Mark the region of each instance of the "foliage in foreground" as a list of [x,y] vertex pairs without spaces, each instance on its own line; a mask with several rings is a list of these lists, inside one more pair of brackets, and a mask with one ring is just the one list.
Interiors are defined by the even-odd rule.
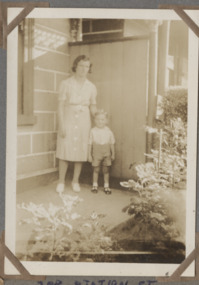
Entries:
[[[187,95],[185,91],[180,91],[175,98],[171,92],[164,100],[165,121],[161,123],[155,128],[147,127],[146,131],[153,135],[153,140],[155,137],[155,148],[151,150],[151,154],[145,154],[150,162],[144,163],[132,164],[134,173],[133,178],[120,183],[122,186],[139,193],[139,199],[132,199],[129,205],[122,209],[126,212],[141,224],[149,225],[149,228],[154,229],[154,232],[160,231],[167,239],[176,239],[180,234],[176,228],[173,220],[169,218],[167,207],[160,197],[159,193],[168,189],[177,189],[186,187],[187,151]],[[176,99],[183,98],[180,103]]]
[[146,231],[145,236],[146,240],[149,235],[153,240],[161,238],[166,240],[175,239],[179,237],[180,232],[176,229],[174,221],[169,217],[168,213],[168,209],[166,209],[165,204],[162,200],[158,189],[154,190],[149,188],[147,188],[140,192],[140,196],[132,198],[130,204],[126,206],[122,211],[128,213],[136,222],[137,225],[139,220],[139,229],[140,234],[144,229]]
[[[106,229],[101,225],[100,221],[103,217],[94,212],[88,217],[83,218],[78,214],[72,211],[74,207],[83,200],[76,196],[60,194],[60,197],[63,203],[63,206],[56,206],[50,202],[47,208],[42,204],[38,205],[31,202],[28,205],[23,203],[17,207],[31,213],[30,218],[25,219],[21,219],[20,224],[30,224],[34,225],[34,230],[29,242],[27,249],[27,254],[26,258],[29,259],[33,258],[35,254],[39,253],[42,254],[49,254],[49,260],[52,260],[56,257],[71,261],[75,261],[79,259],[82,252],[98,252],[102,253],[106,250],[111,249],[112,244],[112,240],[106,235],[105,231]],[[76,223],[76,226],[72,225]]]

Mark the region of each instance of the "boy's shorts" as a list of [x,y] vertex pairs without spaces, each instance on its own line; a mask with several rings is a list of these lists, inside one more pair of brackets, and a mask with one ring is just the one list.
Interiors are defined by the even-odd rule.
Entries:
[[101,165],[106,166],[110,166],[112,164],[111,157],[110,145],[100,145],[94,144],[92,148],[92,158],[93,156],[92,165],[93,167],[97,167]]

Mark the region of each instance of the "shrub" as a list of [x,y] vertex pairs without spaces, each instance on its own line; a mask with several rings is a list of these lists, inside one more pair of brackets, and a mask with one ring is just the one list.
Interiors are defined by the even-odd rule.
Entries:
[[170,120],[170,125],[164,126],[164,129],[161,131],[155,128],[147,127],[146,130],[151,133],[156,134],[156,149],[152,149],[150,154],[145,154],[145,156],[152,160],[150,162],[139,164],[132,164],[131,166],[133,174],[130,180],[126,182],[121,182],[122,186],[139,191],[143,186],[147,186],[153,189],[170,188],[179,187],[180,183],[181,183],[183,187],[186,180],[187,152],[187,125],[179,118]]
[[[152,149],[150,154],[144,154],[151,159],[151,162],[133,165],[134,174],[132,178],[127,181],[121,183],[122,186],[138,192],[139,194],[139,199],[133,199],[131,203],[124,208],[124,211],[131,215],[134,220],[139,222],[141,228],[143,228],[142,224],[147,225],[148,229],[153,229],[154,233],[159,233],[167,239],[174,239],[178,237],[179,233],[175,228],[175,224],[173,220],[169,218],[166,208],[159,195],[159,191],[181,187],[185,188],[186,176],[186,168],[187,162],[186,158],[187,152],[187,144],[186,140],[187,136],[187,132],[186,123],[179,118],[177,119],[171,119],[169,125],[165,125],[162,130],[148,127],[146,130],[151,133],[156,134],[156,139],[159,145],[158,149]],[[135,181],[134,177],[138,177]]]
[[175,228],[175,223],[170,217],[169,219],[168,211],[165,206],[161,199],[159,194],[159,190],[155,190],[151,191],[147,186],[142,193],[141,197],[137,198],[132,198],[131,203],[124,208],[123,211],[130,215],[135,221],[135,225],[137,224],[136,221],[139,222],[139,232],[145,231],[145,238],[148,234],[153,239],[177,239],[179,236],[179,231]]
[[139,220],[141,224],[149,225],[149,228],[153,228],[155,232],[160,232],[168,238],[176,238],[179,234],[175,227],[174,222],[168,218],[168,214],[166,210],[166,206],[161,200],[158,191],[180,187],[185,187],[186,177],[187,155],[187,89],[176,87],[167,90],[166,95],[162,98],[161,107],[163,111],[163,119],[156,122],[156,128],[146,127],[146,131],[152,135],[153,141],[153,148],[150,153],[146,154],[146,157],[150,159],[150,162],[139,164],[133,163],[133,173],[132,178],[127,181],[121,182],[121,185],[139,193],[139,200],[133,199],[131,203],[124,208],[124,211],[133,217],[133,219]]
[[175,119],[180,118],[183,122],[187,122],[187,107],[188,93],[187,89],[180,87],[170,87],[166,92],[165,96],[163,98],[162,102],[162,106],[161,106],[164,111],[164,122],[167,126],[169,124],[171,119]]

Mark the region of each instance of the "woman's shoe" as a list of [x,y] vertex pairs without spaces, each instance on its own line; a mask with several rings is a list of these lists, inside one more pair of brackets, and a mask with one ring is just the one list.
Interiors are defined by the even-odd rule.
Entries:
[[110,195],[112,192],[110,188],[108,187],[104,187],[104,190],[105,194]]
[[74,192],[80,192],[81,190],[79,183],[72,183],[72,188]]
[[93,193],[97,193],[98,191],[98,187],[96,186],[92,186],[91,192]]
[[63,183],[58,183],[56,188],[56,192],[59,193],[59,194],[64,192],[65,184]]

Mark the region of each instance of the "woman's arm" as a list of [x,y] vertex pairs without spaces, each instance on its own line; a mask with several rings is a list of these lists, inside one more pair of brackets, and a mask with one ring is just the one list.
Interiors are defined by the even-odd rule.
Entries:
[[88,146],[88,161],[91,162],[92,162],[92,146],[90,143]]
[[90,107],[90,111],[92,116],[94,116],[97,110],[97,108],[96,104],[91,104]]

